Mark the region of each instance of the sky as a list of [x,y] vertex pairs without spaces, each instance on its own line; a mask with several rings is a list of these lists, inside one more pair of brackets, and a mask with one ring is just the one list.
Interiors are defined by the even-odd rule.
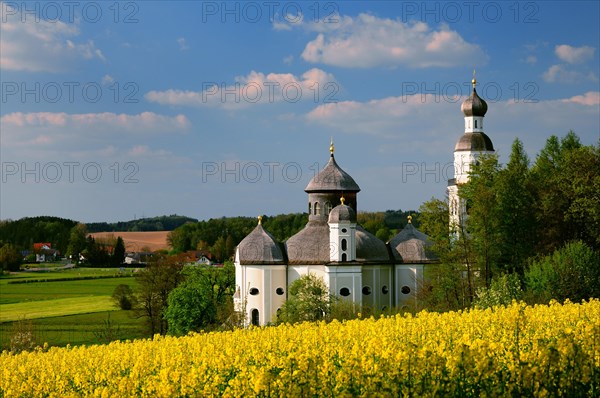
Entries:
[[573,129],[585,145],[598,145],[600,137],[600,3],[596,1],[491,2],[353,1],[326,2],[248,1],[241,2],[183,1],[59,1],[39,2],[1,1],[0,70],[0,157],[1,163],[0,220],[47,215],[87,222],[115,221],[174,214],[204,219],[228,216],[253,216],[307,211],[306,184],[328,162],[330,139],[334,140],[336,161],[359,184],[358,211],[411,210],[433,197],[445,198],[448,179],[453,177],[453,147],[465,130],[460,104],[469,94],[475,69],[478,94],[488,102],[484,131],[491,138],[502,162],[506,163],[515,137],[521,140],[532,162],[551,134],[561,137]]

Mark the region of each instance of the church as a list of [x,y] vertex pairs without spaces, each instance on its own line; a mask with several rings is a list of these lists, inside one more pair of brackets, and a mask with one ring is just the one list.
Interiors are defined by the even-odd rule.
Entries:
[[[431,243],[427,236],[415,228],[409,219],[406,227],[388,242],[384,242],[357,224],[357,198],[360,188],[356,181],[336,163],[332,141],[328,164],[306,185],[308,222],[304,228],[284,242],[278,242],[262,225],[260,216],[254,230],[243,239],[235,250],[236,292],[233,299],[236,310],[244,312],[248,324],[265,325],[276,320],[277,311],[285,302],[289,285],[303,275],[313,273],[324,280],[331,294],[359,305],[384,310],[391,307],[408,309],[415,305],[423,280],[426,267],[434,267],[438,260],[430,250]],[[491,141],[483,131],[483,120],[488,105],[477,95],[473,78],[473,91],[461,106],[465,121],[465,132],[456,144],[454,154],[454,178],[448,181],[451,231],[464,221],[467,209],[458,196],[458,186],[467,181],[470,167],[480,155],[494,151]]]

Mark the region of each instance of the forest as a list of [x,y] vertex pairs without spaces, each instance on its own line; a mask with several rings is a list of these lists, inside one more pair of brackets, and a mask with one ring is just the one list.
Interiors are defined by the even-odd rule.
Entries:
[[424,307],[443,310],[464,308],[478,302],[496,301],[491,304],[508,304],[513,299],[525,299],[529,302],[547,302],[551,299],[564,300],[580,300],[600,296],[600,146],[583,146],[578,136],[572,131],[562,138],[550,136],[532,164],[529,159],[519,138],[514,140],[508,163],[504,165],[499,163],[497,155],[481,156],[471,171],[469,182],[459,187],[459,196],[466,205],[467,215],[452,227],[454,233],[448,234],[449,216],[448,199],[432,199],[421,205],[421,230],[433,240],[433,249],[440,258],[440,264],[430,277],[431,285],[423,302]]

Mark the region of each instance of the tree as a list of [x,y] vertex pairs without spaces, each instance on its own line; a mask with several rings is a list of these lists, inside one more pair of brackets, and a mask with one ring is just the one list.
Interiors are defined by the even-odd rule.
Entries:
[[453,310],[470,307],[475,291],[475,272],[473,268],[474,258],[471,239],[464,229],[457,237],[450,235],[448,202],[433,198],[420,206],[421,230],[429,236],[433,243],[432,250],[440,258],[440,263],[429,269],[421,294],[420,300],[426,308],[437,310]]
[[164,312],[168,304],[168,295],[184,278],[181,272],[187,259],[184,255],[167,256],[156,254],[145,268],[134,277],[138,283],[138,288],[135,296],[136,300],[135,312],[139,316],[145,318],[148,331],[151,335],[158,333],[162,334],[166,334],[168,327],[168,323],[164,316]]
[[77,263],[79,262],[80,255],[85,249],[87,244],[86,239],[88,233],[85,224],[79,223],[71,229],[68,248],[67,249],[67,255]]
[[135,298],[132,290],[130,286],[126,284],[120,284],[116,286],[113,292],[112,297],[113,300],[118,307],[123,310],[130,310],[134,307]]
[[521,288],[521,282],[517,273],[512,273],[510,274],[503,274],[493,279],[489,288],[481,287],[477,289],[476,296],[477,296],[474,302],[475,307],[483,309],[501,305],[507,306],[512,303],[513,300],[519,300],[523,297],[523,292]]
[[566,299],[576,302],[594,297],[600,297],[600,255],[594,251],[582,241],[568,243],[553,253],[533,262],[525,274],[526,285],[534,301],[545,303],[552,299],[562,301]]
[[483,276],[485,286],[489,287],[493,273],[496,269],[500,255],[500,237],[499,232],[501,216],[497,202],[496,181],[499,174],[499,168],[497,155],[482,155],[472,167],[468,182],[459,187],[459,196],[465,200],[467,204],[466,234],[465,238],[470,238],[476,261],[476,266]]
[[119,236],[114,247],[112,256],[111,257],[111,263],[116,266],[117,266],[123,263],[125,258],[125,247],[123,239]]
[[0,271],[19,271],[22,258],[21,254],[11,243],[5,244],[0,247]]
[[288,298],[281,308],[277,316],[277,323],[294,323],[306,321],[314,321],[327,319],[330,313],[330,308],[332,301],[328,288],[322,278],[316,276],[315,274],[310,273],[301,277],[290,284],[288,291]]
[[168,306],[165,312],[165,316],[169,326],[169,333],[180,335],[186,334],[191,331],[198,331],[202,329],[219,327],[231,316],[233,309],[232,297],[235,286],[235,269],[233,263],[227,261],[223,267],[201,266],[188,267],[182,272],[186,280],[170,292],[168,299]]
[[500,170],[494,186],[498,204],[498,227],[500,248],[499,264],[506,272],[515,272],[523,279],[525,265],[528,257],[533,254],[538,227],[535,219],[534,198],[529,169],[529,161],[520,139],[514,139],[510,159],[505,169]]

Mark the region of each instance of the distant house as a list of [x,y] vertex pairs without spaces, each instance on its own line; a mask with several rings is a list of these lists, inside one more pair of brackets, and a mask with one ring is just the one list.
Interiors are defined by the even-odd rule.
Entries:
[[42,262],[55,261],[60,254],[59,250],[52,249],[51,243],[45,242],[38,243],[34,243],[33,250],[36,255],[36,262]]
[[195,263],[199,265],[213,265],[214,263],[214,257],[211,252],[204,250],[200,250],[202,251],[196,251],[195,254],[196,259]]
[[129,265],[140,264],[146,264],[153,255],[155,253],[149,252],[127,252],[125,258],[124,263]]

